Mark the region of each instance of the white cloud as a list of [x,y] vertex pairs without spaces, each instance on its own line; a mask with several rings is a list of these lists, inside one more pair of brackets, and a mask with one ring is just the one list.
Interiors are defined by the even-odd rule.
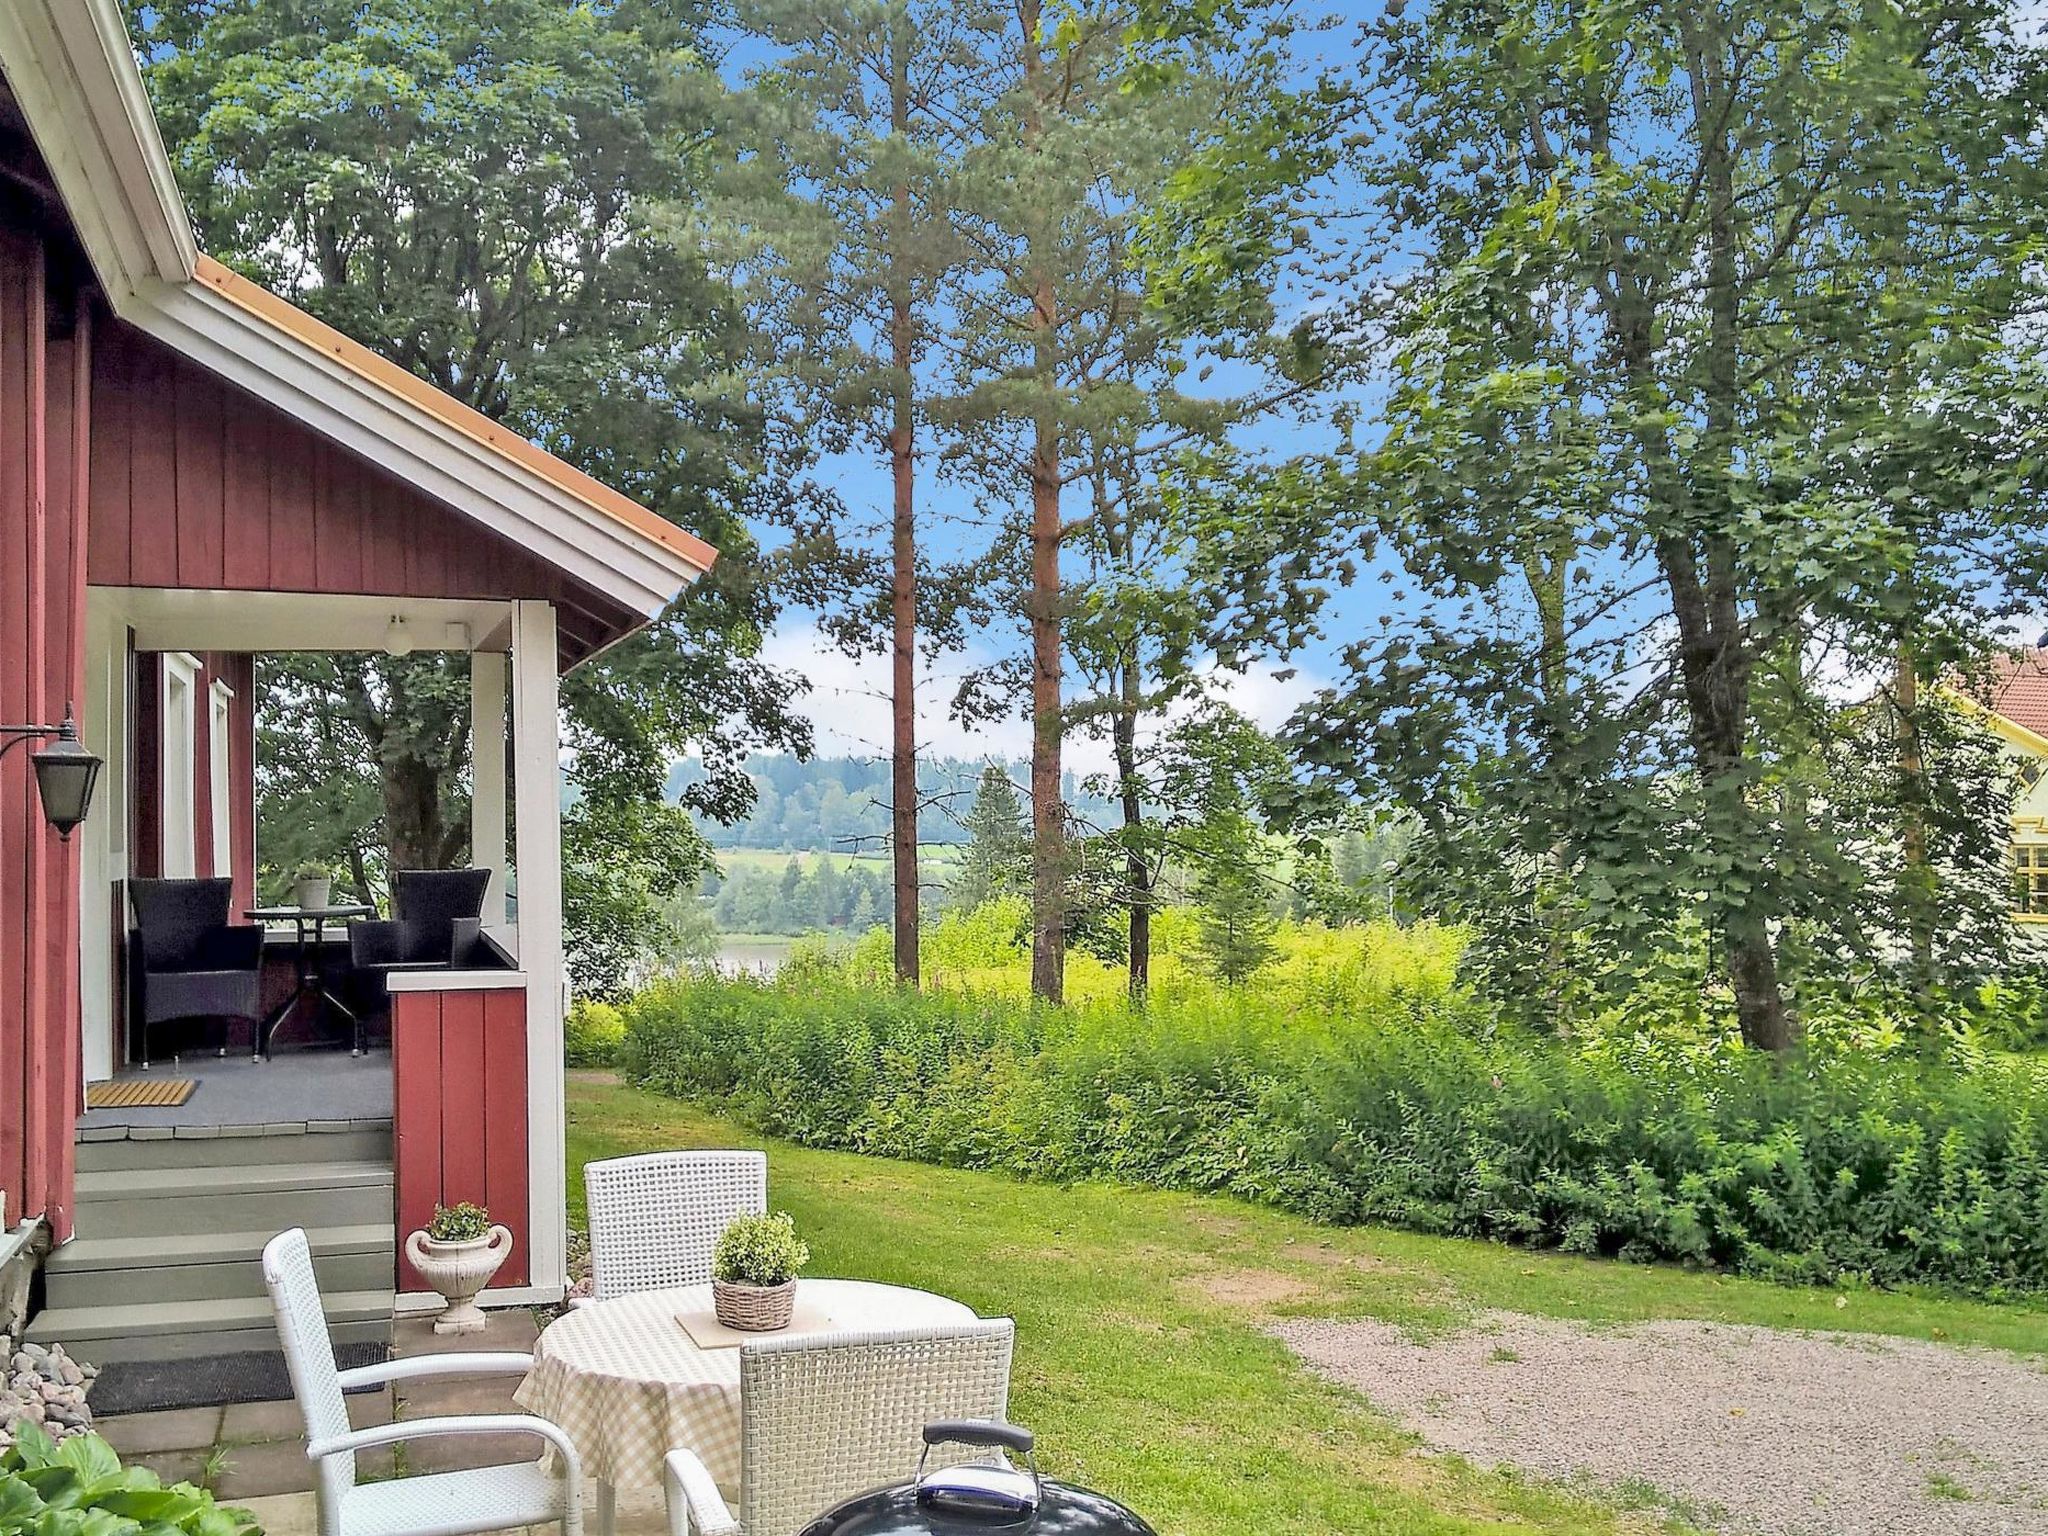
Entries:
[[[818,754],[863,757],[885,757],[890,749],[890,659],[884,654],[849,656],[830,643],[811,622],[780,626],[764,645],[763,659],[777,667],[793,670],[809,680],[812,688],[798,703],[798,709],[812,720]],[[947,707],[962,676],[993,659],[992,652],[977,648],[934,667],[920,661],[918,732],[921,755],[970,759],[1023,757],[1029,750],[1029,726],[1019,718],[966,727],[948,717]]]
[[[829,643],[811,622],[782,625],[764,644],[764,661],[807,677],[812,687],[797,705],[812,721],[818,754],[877,758],[888,754],[890,741],[889,658],[884,655],[848,656]],[[1030,755],[1029,723],[1017,715],[967,726],[951,718],[947,708],[962,677],[994,660],[997,653],[985,647],[971,647],[963,654],[945,657],[936,666],[920,662],[919,752],[922,757],[1015,761]],[[1202,667],[1205,689],[1268,730],[1274,730],[1322,684],[1313,676],[1298,672],[1284,679],[1275,667],[1257,666],[1238,673],[1221,671],[1212,664]],[[1069,732],[1063,756],[1067,767],[1080,775],[1109,771],[1110,753],[1107,740],[1076,729]]]

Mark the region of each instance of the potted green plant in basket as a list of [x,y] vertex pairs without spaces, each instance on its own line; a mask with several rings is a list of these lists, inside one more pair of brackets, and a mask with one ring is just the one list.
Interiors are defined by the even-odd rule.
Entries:
[[300,864],[294,873],[294,892],[296,905],[303,910],[324,910],[330,905],[333,871],[329,865],[315,860]]
[[492,1224],[486,1208],[465,1201],[452,1207],[437,1206],[428,1226],[409,1235],[405,1247],[406,1256],[423,1279],[444,1298],[444,1310],[433,1326],[437,1334],[463,1333],[484,1330],[488,1320],[474,1302],[508,1256],[514,1236],[505,1226]]
[[789,1326],[793,1310],[797,1275],[810,1258],[808,1246],[797,1236],[793,1220],[786,1212],[740,1215],[725,1227],[714,1247],[712,1259],[714,1314],[722,1325],[740,1331],[771,1331]]

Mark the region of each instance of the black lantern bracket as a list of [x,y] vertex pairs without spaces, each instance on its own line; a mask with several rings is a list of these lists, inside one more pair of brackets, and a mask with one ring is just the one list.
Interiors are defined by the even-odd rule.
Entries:
[[87,813],[103,760],[83,746],[69,702],[63,720],[57,725],[0,725],[0,760],[15,747],[29,741],[46,741],[50,744],[31,754],[31,761],[45,818],[65,842]]

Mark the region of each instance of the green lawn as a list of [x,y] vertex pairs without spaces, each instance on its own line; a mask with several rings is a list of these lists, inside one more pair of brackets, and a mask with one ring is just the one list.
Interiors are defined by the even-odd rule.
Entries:
[[1684,1529],[1656,1510],[1632,1509],[1414,1452],[1413,1440],[1354,1395],[1314,1379],[1257,1326],[1262,1318],[1285,1314],[1368,1315],[1434,1330],[1491,1307],[1606,1322],[1670,1316],[1867,1331],[2048,1354],[2048,1312],[1890,1294],[1792,1290],[1738,1279],[1592,1261],[1374,1229],[1330,1229],[1233,1201],[1098,1186],[1058,1187],[772,1143],[676,1102],[583,1076],[570,1084],[572,1218],[582,1222],[580,1164],[591,1158],[673,1146],[767,1145],[772,1203],[794,1214],[814,1250],[812,1272],[906,1283],[952,1294],[982,1314],[1014,1316],[1019,1332],[1012,1415],[1039,1431],[1046,1470],[1118,1494],[1169,1536],[1309,1536],[1362,1530],[1390,1536],[1501,1531],[1595,1532]]

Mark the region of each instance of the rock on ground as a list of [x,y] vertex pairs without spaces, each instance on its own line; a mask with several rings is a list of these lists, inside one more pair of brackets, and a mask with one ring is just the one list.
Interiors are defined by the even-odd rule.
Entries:
[[86,1399],[98,1368],[72,1359],[61,1345],[44,1346],[25,1341],[5,1361],[5,1370],[0,1372],[0,1448],[13,1443],[13,1426],[21,1422],[35,1423],[57,1441],[90,1430],[93,1419]]
[[1299,1320],[1275,1324],[1275,1331],[1317,1371],[1353,1387],[1416,1431],[1430,1447],[1563,1479],[1586,1477],[1621,1491],[1651,1486],[1695,1521],[1730,1531],[1798,1536],[2048,1536],[2048,1365],[1998,1352],[1863,1335],[1786,1332],[1751,1326],[1669,1320],[1608,1328],[1496,1312],[1454,1335],[1417,1341],[1400,1328],[1373,1321]]

